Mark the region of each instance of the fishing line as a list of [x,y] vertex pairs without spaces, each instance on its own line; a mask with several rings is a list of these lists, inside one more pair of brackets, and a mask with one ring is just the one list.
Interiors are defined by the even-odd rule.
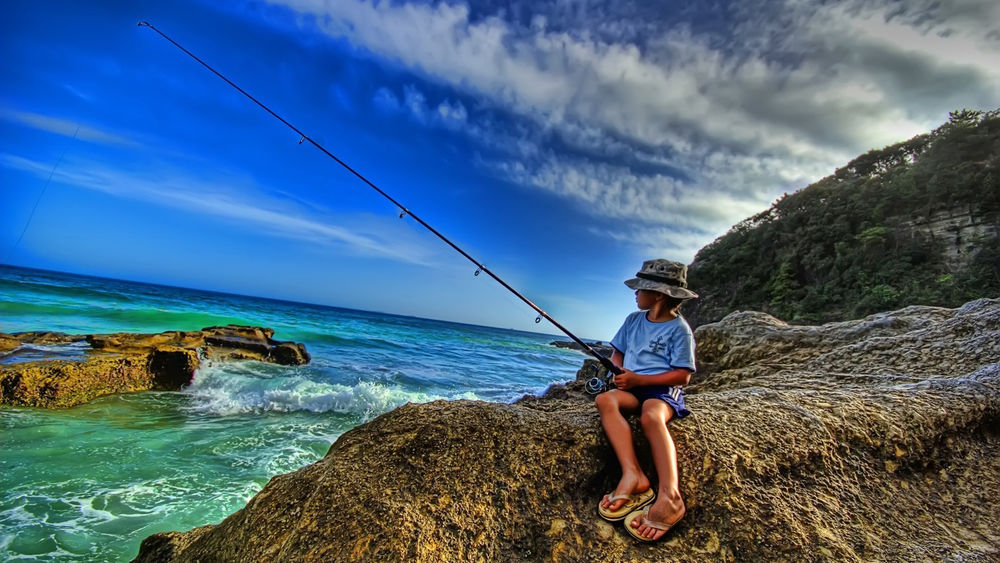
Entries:
[[[409,216],[471,262],[477,267],[476,274],[485,273],[537,312],[540,318],[544,318],[582,347],[585,351],[599,360],[603,366],[613,373],[621,373],[621,369],[616,366],[606,357],[572,333],[526,297],[426,222],[413,212],[321,145],[215,69],[148,22],[140,21],[137,26],[149,28],[210,71],[296,133],[299,137],[298,144],[308,141],[312,145],[388,200],[399,209],[400,218]],[[539,317],[535,322],[541,322]]]
[[45,192],[50,184],[56,170],[71,146],[72,142],[76,140],[81,126],[77,126],[76,130],[71,140],[63,150],[53,167],[29,214],[29,216],[19,236],[5,258],[0,263],[6,263],[13,255],[29,227],[32,220]]

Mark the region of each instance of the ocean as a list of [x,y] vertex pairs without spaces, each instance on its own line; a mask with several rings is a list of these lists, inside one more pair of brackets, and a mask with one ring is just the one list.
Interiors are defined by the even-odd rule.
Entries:
[[[145,392],[103,397],[75,407],[54,410],[0,407],[0,561],[128,561],[136,555],[142,539],[153,533],[217,523],[242,506],[274,476],[296,470],[321,458],[341,433],[408,402],[465,399],[507,402],[574,378],[584,356],[549,344],[564,337],[266,299],[0,266],[0,332],[57,331],[76,334],[194,330],[216,325],[239,324],[274,328],[276,339],[303,342],[313,359],[309,365],[288,367],[250,362],[217,363],[198,369],[192,385],[179,392]],[[37,352],[72,357],[83,352],[71,346]]]

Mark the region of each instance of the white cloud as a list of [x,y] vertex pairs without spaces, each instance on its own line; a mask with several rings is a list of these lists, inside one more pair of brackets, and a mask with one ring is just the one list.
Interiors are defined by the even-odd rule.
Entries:
[[590,227],[591,232],[598,236],[622,242],[623,246],[632,248],[639,254],[645,256],[668,256],[672,259],[688,263],[692,262],[695,255],[706,244],[706,240],[710,241],[714,238],[710,231],[683,229],[674,229],[667,227],[652,227],[645,225],[627,225],[622,228],[613,229],[603,228],[595,225]]
[[[770,200],[747,197],[703,183],[689,183],[661,174],[637,174],[616,165],[561,159],[553,154],[539,166],[532,169],[519,162],[506,161],[493,164],[499,174],[515,182],[540,188],[567,198],[587,207],[592,215],[601,217],[614,228],[604,227],[603,232],[612,239],[641,241],[644,248],[679,251],[685,254],[702,246],[735,222],[760,210],[768,204]],[[685,244],[678,244],[679,237],[685,238]]]
[[408,85],[404,88],[402,105],[407,109],[414,118],[421,122],[426,121],[427,110],[426,99],[424,95],[413,85]]
[[0,106],[0,118],[35,129],[68,137],[74,137],[80,140],[99,144],[126,147],[133,147],[140,145],[136,142],[122,135],[90,127],[84,124],[55,117],[30,112],[20,111]]
[[390,89],[386,87],[381,87],[376,90],[372,100],[375,107],[388,114],[397,113],[405,109],[408,116],[417,122],[425,125],[442,127],[454,130],[465,129],[468,112],[462,102],[446,99],[440,102],[437,106],[432,108],[426,97],[415,85],[409,84],[403,88],[402,100]]
[[[851,59],[851,50],[902,53],[932,37],[902,23],[886,23],[893,33],[872,25],[888,15],[887,8],[859,14],[840,7],[797,3],[789,6],[796,20],[785,40],[787,48],[810,57],[797,66],[770,59],[763,51],[729,55],[682,27],[663,30],[645,54],[635,44],[603,42],[537,26],[528,34],[496,16],[471,22],[468,8],[460,4],[429,5],[355,2],[328,3],[311,0],[289,0],[290,7],[317,16],[318,24],[333,35],[343,36],[381,56],[521,113],[534,114],[551,126],[573,120],[586,122],[636,141],[657,145],[672,144],[670,129],[682,129],[686,138],[756,151],[817,152],[831,148],[858,150],[871,145],[872,137],[857,133],[855,126],[903,100],[894,100],[871,64]],[[938,45],[911,53],[942,64],[930,64],[921,79],[929,83],[965,64],[981,78],[982,94],[998,93],[995,70],[990,70],[996,54],[954,34],[933,39],[964,55],[958,60],[941,56],[950,50]],[[888,132],[912,134],[922,130],[943,112],[939,108]],[[739,27],[735,40],[753,44],[763,32]],[[821,118],[826,134],[803,127],[803,121]],[[843,70],[829,68],[830,59],[838,60]],[[889,69],[889,73],[904,75],[910,68]],[[899,115],[888,114],[881,118],[898,122]],[[825,113],[849,119],[822,119]]]
[[466,121],[468,117],[468,112],[461,102],[445,100],[437,106],[435,114],[435,119],[449,127],[456,128],[462,126]]
[[373,97],[373,103],[375,107],[387,113],[395,113],[401,110],[401,105],[397,96],[389,89],[385,87],[379,87],[376,91]]
[[[535,126],[527,133],[443,103],[435,111],[416,87],[407,87],[399,104],[417,119],[452,118],[473,138],[508,155],[481,159],[506,178],[574,200],[597,215],[641,221],[652,238],[668,243],[677,227],[701,230],[706,242],[735,222],[766,207],[781,192],[792,191],[822,177],[860,153],[909,138],[944,121],[948,111],[963,107],[990,108],[1000,99],[1000,4],[993,0],[922,1],[910,3],[873,0],[836,3],[792,0],[733,3],[735,25],[706,32],[684,23],[682,14],[669,25],[616,16],[617,5],[597,2],[555,8],[523,25],[505,16],[533,8],[528,4],[512,5],[495,15],[475,16],[465,4],[305,0],[281,0],[330,35],[343,38],[379,57]],[[577,154],[556,154],[546,146],[552,134]],[[643,172],[642,163],[673,171]],[[573,23],[558,27],[560,14]]]
[[[67,159],[54,173],[52,180],[71,186],[102,192],[112,196],[137,200],[232,221],[273,235],[320,245],[334,245],[356,255],[381,257],[419,265],[428,265],[438,253],[403,223],[390,217],[339,217],[328,214],[316,216],[303,206],[269,196],[246,180],[235,186],[232,173],[216,178],[196,178],[172,169],[161,167],[129,172],[94,161],[79,163]],[[0,166],[32,173],[44,179],[51,173],[50,166],[9,153],[0,153]]]

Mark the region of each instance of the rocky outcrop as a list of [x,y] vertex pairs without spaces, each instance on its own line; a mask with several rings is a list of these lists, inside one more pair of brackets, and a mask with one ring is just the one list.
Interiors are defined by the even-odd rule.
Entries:
[[[609,344],[605,344],[600,341],[596,341],[588,343],[594,351],[606,357],[610,357],[614,351],[614,348]],[[559,348],[570,349],[587,353],[581,345],[573,341],[554,341],[549,344]]]
[[903,222],[902,227],[926,235],[929,239],[943,242],[941,247],[949,267],[953,272],[967,268],[984,240],[1000,238],[1000,213],[994,212],[980,213],[971,204],[937,211],[924,217]]
[[11,335],[4,333],[0,333],[0,354],[8,352],[15,349],[20,345],[20,341],[16,338]]
[[[709,369],[697,376],[690,392],[758,386],[774,388],[790,385],[799,388],[806,386],[829,388],[831,380],[837,385],[866,379],[890,381],[900,383],[921,381],[928,378],[957,377],[1000,360],[1000,324],[995,313],[1000,300],[983,299],[971,302],[958,309],[914,306],[890,313],[879,313],[860,320],[832,323],[817,327],[792,326],[763,313],[742,312],[732,313],[720,322],[701,327],[696,331],[699,359]],[[810,379],[802,374],[815,374]]]
[[172,331],[155,334],[124,333],[80,335],[46,332],[27,332],[10,335],[0,334],[0,405],[43,407],[68,407],[108,394],[148,390],[177,390],[189,383],[202,358],[210,360],[253,360],[289,365],[302,365],[311,359],[302,344],[272,340],[273,329],[230,325],[223,327],[211,327],[198,331]]
[[[794,327],[758,314],[739,313],[698,330],[699,356],[707,366],[687,399],[695,415],[672,423],[688,514],[663,543],[644,545],[597,517],[596,504],[620,474],[590,398],[580,391],[596,362],[589,359],[575,381],[513,404],[461,401],[406,405],[340,436],[323,460],[290,474],[277,476],[243,508],[215,526],[152,535],[143,542],[136,561],[659,561],[993,561],[1000,557],[1000,392],[1000,300],[981,300],[953,310],[920,307],[822,327]],[[639,456],[648,474],[654,475],[648,455]],[[638,438],[639,452],[648,452],[647,443]]]

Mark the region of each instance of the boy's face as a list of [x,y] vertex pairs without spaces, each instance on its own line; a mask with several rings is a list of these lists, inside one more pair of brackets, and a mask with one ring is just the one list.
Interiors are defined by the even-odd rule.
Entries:
[[637,305],[640,310],[648,310],[654,306],[656,302],[662,298],[663,294],[654,291],[640,289],[635,291],[636,301]]

